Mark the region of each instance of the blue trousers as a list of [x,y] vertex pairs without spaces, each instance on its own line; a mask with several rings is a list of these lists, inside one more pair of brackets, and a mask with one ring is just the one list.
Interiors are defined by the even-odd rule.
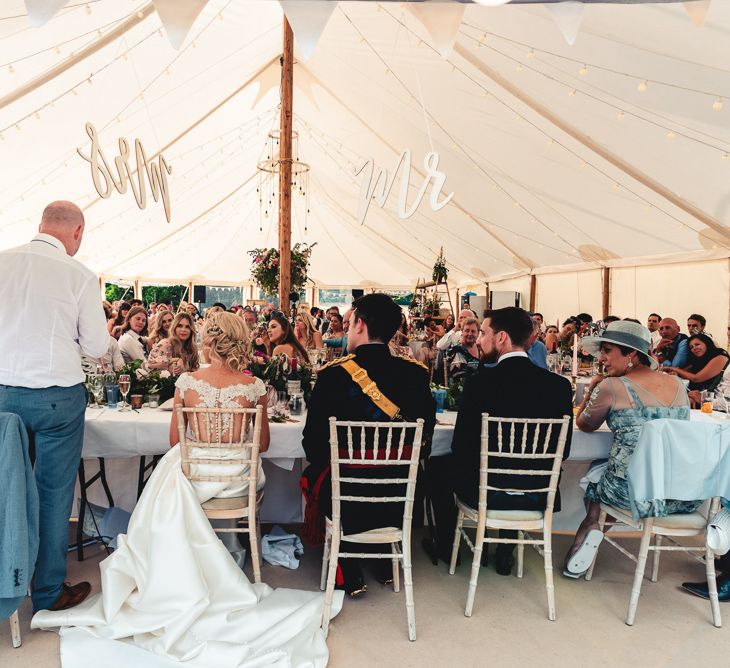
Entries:
[[39,498],[39,547],[35,570],[32,597],[34,611],[49,608],[60,596],[66,573],[67,548],[69,537],[69,519],[72,507],[75,483],[82,450],[86,400],[86,391],[82,383],[71,387],[56,387],[33,389],[0,385],[0,410],[18,414],[35,443],[35,475]]

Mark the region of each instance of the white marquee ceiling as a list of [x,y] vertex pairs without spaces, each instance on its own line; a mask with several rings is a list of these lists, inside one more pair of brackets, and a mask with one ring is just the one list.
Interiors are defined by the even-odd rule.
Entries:
[[[429,272],[442,245],[455,282],[462,284],[524,272],[683,258],[727,257],[730,246],[730,130],[729,3],[715,1],[702,28],[694,27],[681,4],[585,6],[575,46],[568,46],[543,5],[467,6],[452,55],[445,61],[431,46],[428,32],[410,10],[402,4],[339,2],[311,59],[295,66],[295,128],[299,133],[299,157],[311,165],[306,235],[303,204],[297,205],[292,240],[316,243],[310,274],[318,285],[407,286]],[[84,206],[88,230],[78,257],[102,276],[152,281],[246,283],[250,248],[276,245],[276,218],[263,219],[258,209],[256,163],[266,157],[268,131],[277,127],[278,81],[282,12],[279,3],[209,0],[179,51],[173,50],[154,11],[126,33],[31,92],[0,108],[0,248],[22,243],[34,233],[44,204],[60,197]],[[144,9],[146,2],[108,0],[68,5],[43,27],[31,28],[22,1],[3,2],[0,18],[0,98],[4,98]],[[88,153],[87,120],[97,126],[108,161],[114,157],[117,137],[140,138],[149,156],[161,149],[174,170],[170,180],[172,223],[166,223],[161,203],[151,202],[140,212],[129,193],[98,200],[88,164],[75,153],[78,146]],[[397,183],[384,210],[373,204],[362,227],[356,221],[360,182],[352,173],[367,157],[391,171],[402,149],[411,148],[416,168],[431,149],[437,151],[453,201],[436,213],[424,201],[410,220],[397,218]],[[698,209],[695,217],[645,185],[649,179]],[[627,173],[564,130],[571,127],[626,166]],[[421,184],[421,177],[412,171],[411,196]]]

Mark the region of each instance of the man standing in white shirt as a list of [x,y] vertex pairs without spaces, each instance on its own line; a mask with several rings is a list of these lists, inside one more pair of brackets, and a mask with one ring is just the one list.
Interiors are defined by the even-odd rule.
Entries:
[[101,304],[97,276],[72,258],[81,246],[85,220],[80,209],[71,202],[57,201],[48,205],[43,212],[38,235],[27,244],[0,253],[0,351],[0,411],[15,413],[21,417],[35,443],[35,475],[39,498],[39,549],[36,563],[32,596],[34,612],[43,609],[60,610],[75,606],[88,596],[91,587],[86,581],[71,587],[65,584],[69,518],[82,447],[86,399],[81,354],[100,359],[108,350],[109,337]]

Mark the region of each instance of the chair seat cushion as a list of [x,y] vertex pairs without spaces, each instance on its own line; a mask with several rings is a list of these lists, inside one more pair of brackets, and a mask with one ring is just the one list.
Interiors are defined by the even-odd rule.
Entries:
[[[487,520],[510,521],[540,521],[544,519],[544,511],[540,510],[505,510],[493,509],[487,508]],[[478,511],[466,504],[456,497],[456,503],[458,508],[464,512],[466,516],[476,522],[478,515]]]
[[[679,529],[702,530],[707,526],[707,518],[700,512],[683,513],[669,515],[665,517],[654,518],[653,525],[657,527],[669,529]],[[639,527],[641,520],[637,523],[626,509],[621,509],[603,504],[601,504],[601,508],[621,522],[630,526]]]
[[[248,496],[218,498],[213,498],[201,504],[202,509],[205,511],[222,511],[242,509],[248,507]],[[263,491],[260,491],[257,495],[257,504],[258,506],[263,498]]]

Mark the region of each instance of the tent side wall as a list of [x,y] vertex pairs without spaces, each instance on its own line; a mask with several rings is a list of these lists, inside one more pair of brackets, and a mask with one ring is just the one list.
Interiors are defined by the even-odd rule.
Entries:
[[592,315],[596,319],[602,318],[602,269],[596,269],[588,271],[554,274],[542,274],[537,276],[537,289],[536,310],[543,314],[544,322],[548,324],[554,324],[559,320],[561,325],[566,317],[584,312]]

